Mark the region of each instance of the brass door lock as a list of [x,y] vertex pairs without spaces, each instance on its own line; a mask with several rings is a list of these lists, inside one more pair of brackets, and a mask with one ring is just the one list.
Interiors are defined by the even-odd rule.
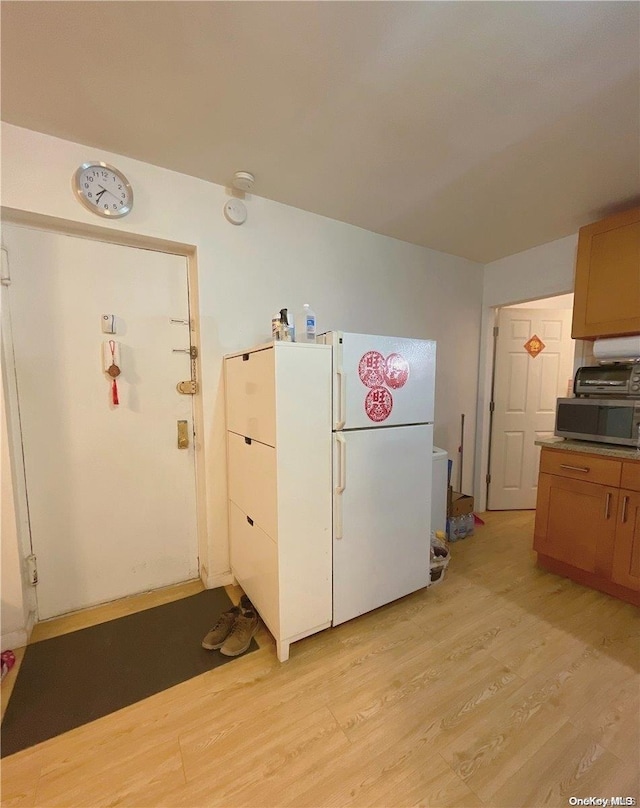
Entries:
[[177,441],[178,449],[188,449],[189,445],[188,422],[187,420],[177,420]]
[[177,391],[181,394],[186,395],[194,395],[198,393],[198,383],[195,381],[189,380],[179,382],[176,386]]

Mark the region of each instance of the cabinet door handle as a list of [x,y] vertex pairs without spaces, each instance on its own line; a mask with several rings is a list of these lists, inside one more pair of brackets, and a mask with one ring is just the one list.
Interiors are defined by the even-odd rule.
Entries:
[[591,470],[590,469],[589,467],[582,467],[574,466],[570,465],[560,464],[560,468],[583,473],[587,473]]
[[252,439],[248,437],[246,437],[244,438],[245,444],[250,445],[252,444]]
[[609,520],[610,514],[610,506],[612,495],[609,491],[606,495],[605,510],[605,519]]
[[628,496],[624,496],[623,499],[623,503],[621,520],[622,524],[626,523],[627,519],[627,510],[628,506],[629,498]]
[[248,523],[252,526],[254,525],[254,520],[248,516],[246,518]]

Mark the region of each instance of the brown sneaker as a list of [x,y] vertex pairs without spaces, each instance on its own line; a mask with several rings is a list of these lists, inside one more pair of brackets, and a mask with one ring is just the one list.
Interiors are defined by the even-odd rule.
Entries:
[[224,655],[229,656],[236,656],[245,652],[248,648],[252,638],[258,627],[258,617],[256,613],[252,611],[246,611],[237,617],[228,636],[219,651]]
[[215,625],[207,634],[202,642],[202,647],[208,650],[213,650],[221,648],[231,631],[236,620],[241,613],[241,609],[235,606],[223,613],[222,613]]
[[244,614],[248,611],[256,611],[252,603],[246,594],[242,594],[239,605]]

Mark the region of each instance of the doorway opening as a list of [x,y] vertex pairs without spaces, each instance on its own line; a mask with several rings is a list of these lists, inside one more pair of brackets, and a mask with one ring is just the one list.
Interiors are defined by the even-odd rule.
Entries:
[[493,364],[489,424],[489,442],[486,481],[487,510],[518,510],[535,509],[540,450],[535,441],[554,435],[556,399],[570,393],[577,359],[581,359],[582,345],[571,338],[573,293],[496,308],[493,336]]

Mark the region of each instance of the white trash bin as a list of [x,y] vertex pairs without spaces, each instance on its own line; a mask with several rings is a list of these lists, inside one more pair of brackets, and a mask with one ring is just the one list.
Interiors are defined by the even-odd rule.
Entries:
[[447,500],[448,453],[444,450],[434,446],[433,451],[432,478],[431,507],[431,528],[432,532],[439,530],[446,534]]

